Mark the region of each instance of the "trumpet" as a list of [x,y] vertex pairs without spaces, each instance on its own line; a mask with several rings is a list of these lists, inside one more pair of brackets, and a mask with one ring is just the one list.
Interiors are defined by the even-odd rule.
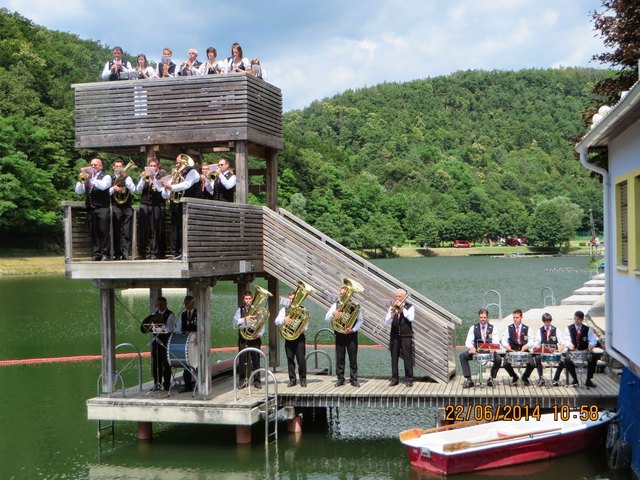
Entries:
[[82,167],[80,172],[79,173],[78,177],[78,181],[82,183],[84,182],[93,175],[93,167],[89,166],[85,166],[87,167]]

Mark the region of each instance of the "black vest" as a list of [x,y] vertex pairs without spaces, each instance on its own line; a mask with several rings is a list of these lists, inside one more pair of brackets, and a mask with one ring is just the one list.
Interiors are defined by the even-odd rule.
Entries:
[[[391,337],[406,336],[413,336],[412,322],[406,319],[402,312],[394,315],[391,327]],[[404,308],[408,309],[413,305],[410,303],[405,301]]]
[[508,342],[511,348],[516,351],[520,351],[524,345],[528,343],[528,333],[529,329],[527,325],[521,324],[520,329],[520,340],[518,343],[516,340],[516,331],[515,324],[510,324],[508,327]]
[[486,324],[485,340],[482,339],[481,324],[477,322],[474,326],[474,347],[477,348],[480,343],[493,343],[493,325],[489,323]]
[[[173,76],[175,71],[176,65],[172,62],[171,61],[168,65],[168,75]],[[163,65],[165,64],[159,63],[158,65],[158,69],[157,73],[159,77],[163,77]]]
[[583,324],[581,325],[580,338],[577,337],[576,325],[572,323],[568,328],[571,343],[576,347],[576,350],[586,350],[588,347],[588,336],[589,328]]
[[[191,198],[202,198],[201,182],[197,181],[190,187],[184,191],[184,196]],[[181,174],[183,179],[187,177],[188,173],[195,169],[192,167],[186,167]]]
[[[91,179],[87,179],[85,183],[85,205],[87,209],[104,208],[108,208],[110,205],[110,198],[109,189],[101,190],[93,187],[91,183]],[[97,176],[97,180],[102,180],[105,175],[104,171],[100,171]]]
[[193,308],[191,320],[188,319],[188,311],[182,312],[181,317],[181,322],[182,332],[193,332],[197,331],[197,310]]
[[[233,202],[234,200],[235,186],[230,189],[228,189],[223,185],[218,175],[214,181],[213,192],[212,199],[222,201]],[[228,170],[222,174],[228,180],[234,174]]]
[[[119,80],[121,79],[119,75],[120,72],[117,71],[115,72],[110,73],[109,77],[109,81]],[[123,71],[126,67],[127,62],[122,57],[121,61],[122,67]],[[115,63],[115,59],[113,59],[109,61],[108,66],[109,70]]]
[[[197,60],[193,63],[192,68],[192,70],[196,70],[199,69],[202,64],[203,63]],[[188,72],[187,74],[184,67],[183,69],[178,72],[178,75],[181,76],[189,76]],[[182,65],[186,67],[186,62]]]
[[552,326],[548,328],[550,329],[548,340],[546,333],[546,327],[544,326],[540,328],[540,334],[541,344],[546,345],[558,345],[557,331],[556,327]]
[[[141,195],[140,203],[143,204],[156,206],[160,206],[164,205],[165,201],[160,192],[155,189],[153,182],[150,186],[149,182],[145,182]],[[160,179],[165,176],[165,171],[160,171],[155,175],[155,179]]]

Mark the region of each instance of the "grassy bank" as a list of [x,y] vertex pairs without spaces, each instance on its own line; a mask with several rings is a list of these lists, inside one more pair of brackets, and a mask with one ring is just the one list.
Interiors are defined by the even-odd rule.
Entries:
[[64,256],[59,254],[53,254],[37,250],[15,249],[0,249],[0,277],[22,275],[63,275],[65,270],[64,261]]

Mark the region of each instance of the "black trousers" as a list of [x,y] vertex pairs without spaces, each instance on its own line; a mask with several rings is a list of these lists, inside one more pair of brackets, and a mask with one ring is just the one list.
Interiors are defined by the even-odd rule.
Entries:
[[398,367],[400,354],[402,353],[404,364],[405,379],[408,381],[413,381],[413,336],[399,336],[395,335],[390,337],[390,347],[392,371],[391,379],[396,383],[399,379],[399,371]]
[[153,338],[151,346],[152,362],[153,375],[155,385],[162,383],[165,390],[169,390],[171,382],[171,369],[168,361],[167,350],[167,344],[169,340],[169,334],[160,334]]
[[[469,362],[473,358],[473,354],[469,354],[469,350],[464,350],[459,356],[461,366],[464,378],[471,378],[471,374]],[[498,353],[494,352],[493,357],[493,362],[491,370],[491,377],[494,378],[496,377],[498,372],[501,365],[501,358]]]
[[[595,372],[597,366],[597,362],[600,356],[592,353],[589,357],[587,364],[587,369],[586,382],[592,379]],[[565,364],[569,374],[572,378],[572,380],[577,381],[576,371],[576,367],[573,361],[567,356],[565,359]],[[557,369],[560,370],[560,368]]]
[[110,257],[110,238],[109,223],[110,211],[109,207],[100,207],[98,208],[89,208],[87,211],[88,224],[92,243],[92,252],[93,256],[99,256]]
[[304,333],[294,340],[285,340],[285,352],[287,360],[289,380],[296,381],[296,375],[295,368],[297,360],[298,368],[298,374],[301,381],[306,379],[307,370],[306,365],[306,339]]
[[336,372],[338,381],[344,381],[345,366],[347,354],[349,358],[350,370],[350,382],[357,382],[357,362],[358,340],[357,332],[353,332],[349,334],[342,334],[335,331]]
[[[239,356],[239,363],[238,367],[239,371],[239,378],[240,384],[244,383],[249,377],[253,371],[260,368],[260,354],[257,352],[247,352]],[[247,348],[260,348],[262,343],[261,342],[261,337],[254,340],[247,340],[239,336],[238,339],[238,349],[241,351]],[[260,383],[260,379],[259,376],[254,376],[254,385]]]
[[147,254],[161,257],[164,252],[163,242],[164,218],[164,205],[141,204],[139,209],[138,228],[138,255],[144,258]]
[[182,254],[182,241],[183,225],[182,221],[183,217],[182,203],[175,203],[171,202],[170,207],[170,213],[172,230],[171,247],[171,251],[174,256]]
[[114,243],[114,255],[117,259],[120,255],[126,259],[131,255],[132,218],[133,220],[133,209],[130,205],[122,206],[115,204],[112,207],[113,245]]

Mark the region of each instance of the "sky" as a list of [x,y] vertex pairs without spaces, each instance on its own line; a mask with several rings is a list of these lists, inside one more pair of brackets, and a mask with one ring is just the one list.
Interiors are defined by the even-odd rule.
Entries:
[[[599,0],[234,0],[32,0],[0,0],[0,5],[50,29],[72,33],[85,40],[95,40],[108,47],[119,45],[129,54],[145,53],[150,60],[158,61],[165,46],[172,47],[175,61],[184,61],[188,48],[197,48],[200,60],[206,59],[205,49],[211,45],[217,49],[219,59],[229,56],[231,43],[240,42],[246,57],[260,59],[270,82],[282,90],[285,111],[304,108],[313,101],[384,82],[402,82],[445,75],[462,70],[518,70],[528,68],[607,67],[591,60],[592,56],[606,51],[601,38],[593,28],[590,12],[603,10]],[[97,65],[96,76],[102,69],[103,65]]]

